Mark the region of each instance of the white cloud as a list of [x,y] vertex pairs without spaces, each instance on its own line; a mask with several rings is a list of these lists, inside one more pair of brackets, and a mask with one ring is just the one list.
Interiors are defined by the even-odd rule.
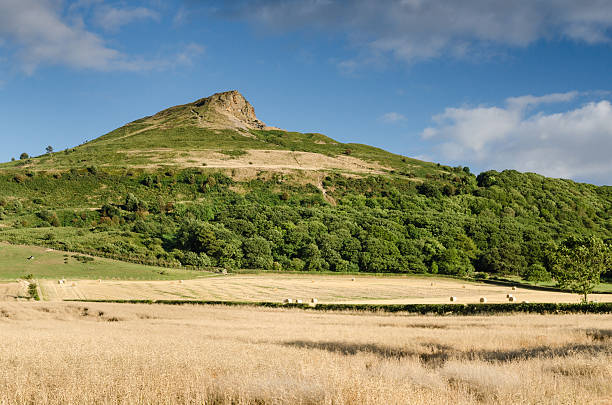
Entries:
[[612,105],[609,100],[593,101],[573,109],[548,114],[532,110],[537,104],[565,102],[575,99],[580,93],[570,92],[539,97],[525,96],[507,99],[504,107],[489,106],[449,108],[433,118],[435,125],[424,130],[421,137],[434,143],[439,158],[486,169],[512,169],[535,172],[553,177],[571,178],[583,181],[612,184],[612,160],[609,155],[612,148]]
[[496,46],[524,47],[541,39],[567,39],[593,44],[611,42],[610,31],[612,27],[612,2],[603,0],[510,0],[379,0],[239,0],[220,4],[215,9],[218,15],[252,21],[259,27],[264,26],[272,30],[315,29],[344,33],[355,47],[375,55],[392,55],[397,59],[411,62],[443,56],[462,57],[487,54],[486,50]]
[[159,13],[144,7],[123,9],[104,5],[101,0],[80,0],[65,6],[62,0],[0,0],[0,44],[4,44],[3,51],[15,61],[10,64],[19,67],[28,74],[32,74],[39,65],[59,65],[73,68],[103,71],[133,71],[162,70],[192,64],[195,57],[203,53],[204,48],[197,44],[189,44],[174,52],[168,52],[153,58],[130,55],[108,45],[104,38],[88,29],[82,16],[93,9],[93,21],[109,30],[115,30],[137,19],[146,19],[159,20]]
[[390,112],[383,114],[380,118],[382,122],[388,123],[395,123],[401,121],[403,121],[407,119],[404,115],[396,112]]
[[95,9],[94,20],[97,25],[108,31],[116,31],[123,26],[137,20],[142,20],[151,19],[158,22],[161,16],[155,11],[145,7],[129,8],[117,8],[103,5]]
[[104,41],[98,36],[78,26],[70,26],[60,19],[58,2],[28,0],[1,0],[0,5],[0,37],[15,45],[18,55],[22,62],[24,70],[30,73],[41,63],[70,65],[79,68],[88,68],[100,70],[109,70],[113,68],[134,69],[120,52],[105,45]]

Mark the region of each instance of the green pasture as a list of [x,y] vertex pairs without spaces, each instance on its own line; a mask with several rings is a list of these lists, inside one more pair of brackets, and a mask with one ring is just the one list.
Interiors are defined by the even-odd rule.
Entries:
[[[14,280],[32,274],[34,279],[52,279],[67,278],[71,279],[138,280],[166,280],[187,279],[214,276],[214,273],[181,269],[172,269],[131,263],[96,257],[91,261],[79,260],[75,257],[85,257],[85,255],[64,252],[46,249],[41,247],[14,245],[0,243],[0,280]],[[30,256],[34,257],[28,260]]]

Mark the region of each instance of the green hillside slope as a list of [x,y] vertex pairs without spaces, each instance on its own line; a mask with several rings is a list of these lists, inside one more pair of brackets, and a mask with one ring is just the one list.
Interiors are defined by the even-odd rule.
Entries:
[[513,171],[481,173],[477,178],[467,168],[443,166],[408,158],[365,145],[339,143],[323,135],[287,132],[267,126],[256,118],[251,106],[236,92],[227,92],[170,109],[132,123],[81,146],[35,158],[0,165],[0,240],[41,245],[106,256],[122,260],[168,266],[218,267],[310,271],[424,272],[461,275],[474,273],[524,275],[538,265],[547,266],[546,250],[568,235],[594,235],[609,241],[612,234],[612,187],[601,187]]

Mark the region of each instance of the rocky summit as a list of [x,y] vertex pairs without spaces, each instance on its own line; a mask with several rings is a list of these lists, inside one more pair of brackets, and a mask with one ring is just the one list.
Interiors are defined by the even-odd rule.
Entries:
[[169,108],[160,112],[149,118],[150,123],[158,123],[171,124],[176,127],[176,124],[194,126],[213,129],[227,129],[238,130],[242,132],[252,129],[267,130],[279,129],[278,128],[269,126],[257,118],[253,107],[240,92],[234,90],[214,94],[208,97],[202,98],[194,102]]

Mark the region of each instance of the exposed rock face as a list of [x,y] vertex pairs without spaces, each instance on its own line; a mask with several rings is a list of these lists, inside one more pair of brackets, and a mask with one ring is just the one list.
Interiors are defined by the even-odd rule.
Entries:
[[[196,101],[192,104],[196,112],[200,113],[203,119],[211,124],[229,124],[230,127],[238,129],[276,129],[278,128],[269,127],[257,118],[253,107],[237,90],[227,91],[228,92],[217,93],[211,96]],[[227,122],[218,122],[227,120]]]
[[144,122],[149,123],[159,128],[167,128],[185,126],[195,126],[213,129],[229,129],[236,130],[247,136],[251,136],[248,129],[257,129],[270,130],[279,128],[268,126],[257,118],[253,107],[238,91],[234,90],[215,94],[188,104],[181,105],[169,108],[158,113],[151,117],[147,117]]

